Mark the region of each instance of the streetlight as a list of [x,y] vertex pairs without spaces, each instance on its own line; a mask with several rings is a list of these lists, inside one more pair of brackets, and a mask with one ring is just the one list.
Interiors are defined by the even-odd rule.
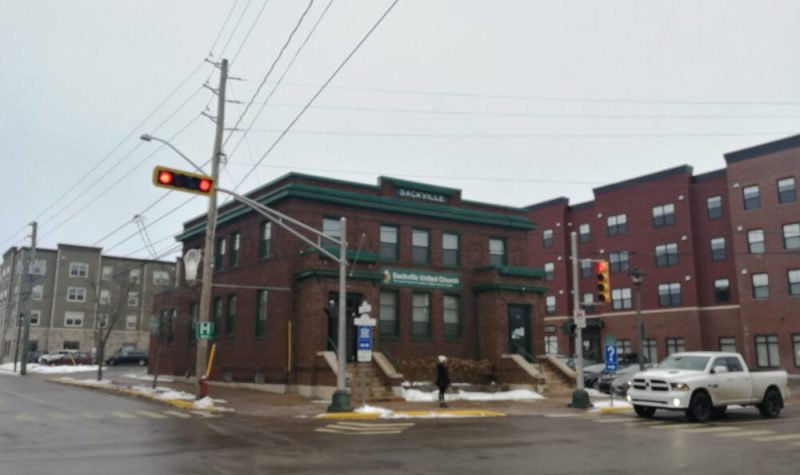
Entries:
[[638,347],[637,358],[640,370],[644,370],[643,349],[644,351],[644,326],[642,321],[641,304],[641,285],[646,274],[639,268],[635,266],[628,274],[636,290],[636,326],[638,338]]

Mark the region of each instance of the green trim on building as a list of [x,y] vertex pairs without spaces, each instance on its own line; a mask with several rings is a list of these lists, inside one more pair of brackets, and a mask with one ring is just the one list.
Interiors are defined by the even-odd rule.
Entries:
[[[356,261],[364,263],[374,263],[379,261],[379,254],[373,252],[348,248],[346,252],[346,257],[348,261]],[[321,252],[314,247],[307,247],[300,252],[300,255],[307,255]],[[338,257],[339,253],[339,247],[324,247],[325,250]],[[322,255],[327,258],[329,256]]]
[[[339,270],[329,269],[307,269],[294,274],[295,280],[303,280],[309,278],[339,278]],[[378,282],[382,281],[383,277],[382,273],[363,271],[356,271],[347,274],[347,279],[352,280],[365,280]]]
[[379,177],[379,182],[388,182],[392,184],[396,187],[412,189],[414,190],[440,194],[449,196],[460,192],[462,190],[457,189],[421,183],[388,177],[383,176]]
[[[338,190],[302,184],[292,183],[256,198],[249,194],[250,197],[267,206],[284,199],[292,198],[343,205],[380,211],[441,219],[517,229],[532,230],[537,227],[524,214],[517,216],[478,210],[464,209],[448,205],[432,204],[394,197],[372,196],[349,191]],[[232,221],[254,211],[243,205],[239,205],[221,213],[218,219],[218,226]],[[205,221],[198,221],[175,238],[182,241],[204,233]],[[525,213],[520,208],[519,213]]]
[[545,274],[544,269],[536,268],[513,266],[484,266],[475,269],[476,272],[496,270],[499,275],[518,277],[539,278],[544,278]]
[[521,292],[528,293],[532,293],[545,294],[549,289],[544,287],[531,285],[532,286],[516,284],[493,283],[476,286],[472,288],[473,292],[480,293],[491,291]]

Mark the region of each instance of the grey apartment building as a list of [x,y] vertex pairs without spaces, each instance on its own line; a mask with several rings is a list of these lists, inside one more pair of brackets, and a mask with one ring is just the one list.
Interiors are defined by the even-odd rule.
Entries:
[[101,248],[64,244],[59,244],[56,249],[36,249],[35,260],[31,262],[31,249],[12,247],[5,252],[0,270],[0,362],[12,361],[17,351],[21,316],[30,315],[29,347],[30,351],[50,351],[62,349],[96,350],[100,334],[111,325],[111,332],[106,347],[106,355],[122,347],[146,348],[153,296],[172,287],[175,281],[175,263],[163,261],[136,259],[103,255]]

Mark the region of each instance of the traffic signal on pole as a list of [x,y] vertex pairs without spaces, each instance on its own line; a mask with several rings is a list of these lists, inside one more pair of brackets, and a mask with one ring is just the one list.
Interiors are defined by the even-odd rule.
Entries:
[[160,166],[154,167],[153,178],[153,184],[157,186],[203,195],[208,195],[214,190],[214,180],[209,176],[187,172]]
[[600,260],[595,263],[595,269],[597,280],[597,287],[596,300],[602,304],[607,304],[611,302],[611,292],[608,261]]

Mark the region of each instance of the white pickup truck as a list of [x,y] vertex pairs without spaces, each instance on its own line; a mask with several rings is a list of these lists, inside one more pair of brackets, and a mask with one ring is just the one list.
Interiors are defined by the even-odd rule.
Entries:
[[635,374],[630,381],[627,398],[640,417],[652,417],[657,409],[674,410],[683,410],[691,421],[704,422],[710,418],[723,415],[728,405],[755,405],[763,417],[777,417],[782,409],[784,399],[788,397],[787,374],[784,370],[750,372],[740,354],[729,352],[685,352],[674,354],[663,360],[654,368]]

